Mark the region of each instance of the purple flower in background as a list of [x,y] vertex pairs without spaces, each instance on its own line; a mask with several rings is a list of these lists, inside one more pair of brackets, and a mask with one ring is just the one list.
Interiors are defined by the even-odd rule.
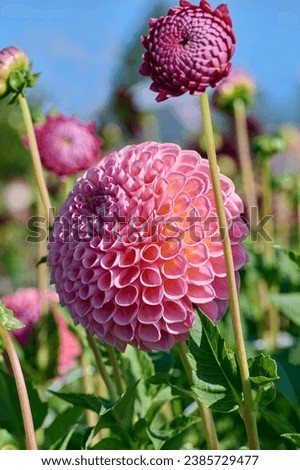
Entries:
[[[51,267],[51,282],[55,284],[62,305],[67,306],[75,323],[83,325],[90,333],[121,350],[128,344],[144,350],[168,350],[174,343],[186,340],[195,318],[193,303],[214,321],[219,321],[224,315],[228,305],[228,290],[225,265],[208,162],[196,152],[181,150],[176,144],[148,142],[142,144],[128,146],[118,152],[114,152],[90,169],[77,182],[57,216],[50,238],[48,262]],[[247,260],[247,254],[242,242],[249,231],[240,216],[243,211],[242,201],[235,192],[232,181],[220,174],[226,214],[230,227],[230,235],[236,276]]]
[[[97,162],[101,158],[100,147],[102,139],[95,134],[96,126],[94,122],[83,124],[74,117],[70,117],[60,114],[58,115],[50,115],[44,123],[35,125],[35,132],[38,146],[43,166],[52,172],[62,177],[77,173],[88,168]],[[23,142],[27,145],[27,138],[25,137]]]
[[227,76],[231,69],[230,61],[235,49],[235,36],[232,28],[232,24],[227,5],[222,4],[213,10],[207,0],[201,0],[200,5],[196,6],[185,0],[180,0],[180,6],[170,9],[167,15],[156,19],[151,19],[149,23],[150,28],[148,35],[142,37],[142,42],[147,52],[143,55],[144,62],[139,70],[142,75],[151,77],[152,83],[150,87],[152,91],[158,92],[157,101],[163,101],[172,96],[179,96],[187,92],[194,95],[198,95],[205,91],[208,86],[215,87],[223,78]]
[[[30,341],[34,327],[41,318],[41,298],[40,291],[36,288],[27,288],[5,295],[2,300],[5,306],[14,312],[14,316],[21,321],[25,326],[20,329],[11,332],[21,346],[25,346]],[[76,364],[76,360],[81,351],[81,347],[75,335],[68,330],[68,326],[66,321],[59,313],[56,308],[53,313],[57,325],[59,342],[57,355],[58,361],[57,368],[59,375],[63,375],[72,369]],[[45,291],[45,299],[48,304],[58,301],[57,294],[50,290]]]

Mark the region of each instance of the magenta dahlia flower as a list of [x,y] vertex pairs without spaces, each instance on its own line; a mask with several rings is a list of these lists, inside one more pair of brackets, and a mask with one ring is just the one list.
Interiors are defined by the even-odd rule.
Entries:
[[21,50],[14,46],[10,46],[0,51],[0,97],[1,97],[7,94],[9,90],[9,85],[8,83],[10,74],[13,72],[25,72],[28,68],[29,64],[29,60],[27,56]]
[[[97,162],[101,158],[100,150],[100,146],[102,139],[95,134],[96,125],[93,121],[87,124],[83,124],[74,117],[68,117],[61,114],[57,115],[50,115],[44,123],[35,125],[35,132],[42,163],[45,168],[62,177],[77,173],[88,168]],[[26,137],[24,142],[27,147],[28,141]]]
[[245,72],[241,71],[234,71],[219,84],[214,93],[213,98],[213,102],[215,107],[220,110],[231,113],[233,112],[234,104],[235,100],[240,99],[243,101],[246,107],[250,107],[253,103],[256,90],[256,84],[253,78]]
[[[21,321],[25,325],[22,329],[14,330],[12,333],[21,346],[25,346],[30,341],[34,327],[41,317],[41,296],[39,290],[35,288],[26,288],[4,296],[2,300],[5,306],[14,312],[15,317]],[[67,323],[55,308],[53,312],[57,326],[59,339],[58,362],[57,368],[59,375],[63,375],[72,369],[76,364],[76,359],[81,351],[81,347],[75,335],[69,331]],[[56,293],[48,289],[45,294],[46,300],[49,304],[58,300]]]
[[[127,344],[145,350],[167,350],[175,343],[186,339],[195,319],[193,303],[214,321],[220,320],[228,307],[228,291],[225,266],[208,163],[197,152],[181,150],[176,144],[146,143],[128,146],[118,152],[114,152],[90,169],[80,178],[58,214],[50,237],[48,262],[51,267],[51,282],[55,284],[62,305],[67,305],[75,324],[81,323],[91,334],[123,351]],[[242,242],[249,231],[240,216],[243,211],[242,201],[235,192],[233,182],[220,174],[226,213],[230,227],[230,233],[236,276],[247,260],[247,253]]]
[[232,28],[232,24],[227,5],[222,4],[213,10],[207,0],[201,0],[199,7],[185,0],[180,0],[180,6],[170,9],[167,15],[156,19],[150,19],[149,25],[150,29],[147,36],[142,36],[141,41],[147,52],[143,55],[144,62],[138,71],[143,75],[151,77],[152,81],[150,89],[158,93],[156,100],[160,102],[165,100],[172,96],[179,96],[187,92],[193,95],[198,95],[205,91],[208,86],[215,87],[231,70],[230,60],[234,52],[235,46],[235,36]]

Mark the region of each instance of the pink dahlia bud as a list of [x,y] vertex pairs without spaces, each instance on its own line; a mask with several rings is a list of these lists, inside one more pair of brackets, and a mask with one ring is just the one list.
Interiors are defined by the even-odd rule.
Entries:
[[170,9],[167,16],[149,20],[150,31],[148,35],[142,37],[142,43],[147,51],[143,57],[144,61],[139,71],[142,75],[151,77],[152,81],[151,90],[158,92],[157,101],[163,101],[172,96],[179,96],[187,92],[193,95],[198,95],[205,91],[208,86],[215,87],[229,72],[231,68],[230,60],[234,52],[235,44],[235,36],[232,28],[232,24],[227,5],[222,4],[213,10],[207,0],[201,0],[200,6],[196,6],[185,0],[180,0],[180,6]]
[[[96,126],[94,122],[83,124],[74,117],[68,117],[61,114],[57,115],[50,115],[44,123],[35,125],[35,130],[37,142],[40,153],[43,166],[54,173],[62,177],[77,173],[88,168],[97,162],[101,156],[99,149],[102,139],[95,134]],[[25,146],[28,139],[24,138]]]
[[[3,302],[5,306],[13,311],[16,318],[20,320],[26,326],[18,330],[14,330],[12,333],[21,346],[25,346],[30,341],[34,327],[41,317],[41,298],[39,290],[35,288],[26,288],[7,295],[3,297]],[[59,343],[58,358],[58,363],[57,368],[59,375],[63,375],[73,368],[76,364],[76,359],[81,351],[81,347],[75,335],[68,330],[68,326],[66,322],[56,309],[53,312],[58,330]],[[53,302],[57,302],[57,295],[50,290],[46,292],[46,300],[49,304]]]
[[213,99],[214,105],[216,108],[229,113],[233,113],[234,104],[235,100],[240,99],[242,100],[247,108],[251,106],[253,103],[256,90],[256,85],[254,79],[244,72],[240,71],[234,71],[225,79],[224,79],[216,89],[214,93]]
[[13,46],[10,46],[0,51],[0,97],[6,95],[10,90],[9,79],[10,75],[14,72],[18,72],[22,73],[26,72],[29,66],[29,60],[25,54],[19,49]]
[[[228,307],[228,291],[225,266],[208,163],[197,152],[181,150],[177,145],[147,142],[142,144],[129,146],[104,158],[100,163],[90,169],[80,178],[58,214],[50,237],[48,262],[51,267],[51,282],[55,283],[62,305],[67,305],[75,324],[81,323],[91,334],[122,350],[128,345],[145,350],[167,350],[175,343],[186,339],[195,319],[193,304],[198,306],[214,321],[220,320]],[[233,182],[224,176],[220,175],[227,218],[231,226],[230,233],[236,276],[247,260],[247,254],[242,242],[249,231],[240,216],[244,205],[235,192]]]

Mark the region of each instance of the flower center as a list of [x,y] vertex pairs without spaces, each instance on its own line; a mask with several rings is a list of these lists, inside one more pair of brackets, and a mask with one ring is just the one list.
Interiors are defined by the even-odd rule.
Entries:
[[183,38],[180,42],[179,44],[183,46],[184,47],[188,45],[189,45],[190,41],[188,38]]
[[62,144],[67,146],[71,144],[72,144],[73,140],[72,142],[72,138],[68,137],[64,137],[63,139],[62,137]]

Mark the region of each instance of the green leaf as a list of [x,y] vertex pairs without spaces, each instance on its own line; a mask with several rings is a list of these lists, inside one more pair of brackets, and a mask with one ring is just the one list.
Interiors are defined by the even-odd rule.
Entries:
[[300,434],[298,433],[288,433],[286,434],[282,434],[281,436],[289,440],[295,445],[297,449],[300,449]]
[[91,449],[92,450],[130,450],[131,448],[127,443],[118,439],[112,438],[104,438]]
[[23,75],[20,71],[15,71],[11,73],[10,73],[8,81],[9,83],[10,88],[17,93],[22,93],[26,85],[26,81]]
[[254,403],[256,407],[262,408],[266,406],[274,400],[276,396],[276,389],[274,381],[279,379],[277,372],[277,363],[269,356],[265,356],[264,354],[260,354],[256,356],[249,358],[248,361],[250,377],[252,384],[252,390],[254,397]]
[[0,299],[0,323],[5,329],[9,331],[11,330],[20,329],[24,327],[24,324],[20,321],[14,317],[13,311],[5,307],[5,306]]
[[239,371],[235,354],[226,347],[224,339],[221,336],[218,327],[211,322],[204,314],[197,310],[200,318],[197,318],[195,325],[190,333],[189,346],[191,354],[187,355],[193,371],[194,392],[204,405],[216,411],[223,412],[230,412],[238,409],[242,402],[242,391]]
[[161,450],[177,450],[182,449],[187,439],[187,434],[191,429],[193,427],[202,422],[198,417],[188,416],[177,417],[170,425],[171,431],[171,436],[167,438],[161,448]]
[[93,395],[82,394],[68,393],[62,393],[49,390],[49,392],[60,398],[65,401],[75,406],[82,408],[89,409],[99,414],[101,411],[103,406],[103,402],[100,398]]
[[102,411],[98,422],[86,440],[86,447],[88,445],[101,429],[109,428],[116,433],[118,437],[125,441],[130,448],[132,448],[133,427],[132,423],[133,419],[134,407],[136,396],[137,383],[129,387],[119,400],[108,409]]
[[157,385],[167,385],[170,387],[173,394],[174,395],[184,396],[189,397],[193,397],[193,393],[189,390],[187,390],[174,384],[173,382],[174,380],[170,374],[166,373],[159,373],[149,378],[148,382]]
[[45,429],[45,437],[48,448],[51,445],[56,445],[56,443],[66,436],[73,427],[81,417],[83,414],[82,408],[70,407],[56,417],[49,427]]
[[270,298],[272,302],[281,312],[284,315],[298,326],[300,326],[300,293],[289,293],[287,294],[281,294],[271,295]]
[[299,269],[300,267],[300,253],[294,251],[287,248],[286,248],[279,246],[275,246],[275,248],[287,254],[291,261],[295,263],[298,267]]
[[[0,409],[0,428],[6,429],[6,430],[17,438],[22,445],[24,437],[23,421],[20,407],[19,400],[14,378],[0,369],[0,388],[1,392]],[[36,390],[27,381],[26,386],[31,407],[35,430],[42,426],[42,424],[47,414],[48,409],[47,404],[41,401]]]
[[251,380],[253,383],[261,386],[279,379],[277,372],[277,366],[276,361],[269,356],[265,356],[264,354],[260,354],[256,356],[249,358],[248,361],[250,376]]

